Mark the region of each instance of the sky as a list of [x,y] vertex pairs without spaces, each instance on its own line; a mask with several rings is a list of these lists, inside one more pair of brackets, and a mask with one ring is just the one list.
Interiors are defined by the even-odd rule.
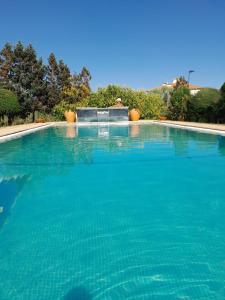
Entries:
[[7,42],[14,44],[19,40],[25,44],[32,43],[40,57],[46,62],[50,52],[54,52],[58,59],[63,59],[73,72],[79,72],[82,66],[86,66],[92,74],[91,86],[95,90],[99,87],[103,87],[109,84],[118,84],[122,86],[127,86],[137,89],[149,89],[160,85],[164,82],[170,82],[178,76],[183,75],[187,77],[188,70],[195,70],[191,75],[191,83],[200,85],[219,88],[225,80],[225,0],[99,0],[0,0],[0,49]]

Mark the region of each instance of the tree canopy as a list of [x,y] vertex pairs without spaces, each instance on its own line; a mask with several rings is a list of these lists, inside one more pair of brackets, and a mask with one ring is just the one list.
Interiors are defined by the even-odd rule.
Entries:
[[14,46],[8,43],[7,43],[0,52],[0,85],[12,91],[17,95],[20,106],[20,113],[22,117],[25,117],[31,113],[33,114],[33,120],[35,111],[44,110],[42,111],[51,112],[54,106],[63,100],[72,103],[80,101],[90,95],[90,87],[89,82],[91,78],[90,72],[87,68],[83,67],[80,73],[76,74],[72,74],[69,68],[61,58],[58,62],[53,52],[49,56],[47,65],[44,64],[41,58],[38,58],[35,50],[31,44],[24,46],[20,41]]

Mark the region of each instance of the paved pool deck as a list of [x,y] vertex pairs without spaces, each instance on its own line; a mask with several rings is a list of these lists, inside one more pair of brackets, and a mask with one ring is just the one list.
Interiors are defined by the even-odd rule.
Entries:
[[157,121],[157,123],[160,123],[168,125],[174,125],[179,127],[180,126],[185,127],[189,127],[196,128],[212,130],[219,131],[225,131],[225,124],[218,124],[200,123],[195,122],[177,121],[166,120],[164,121]]
[[47,126],[45,125],[50,123],[29,123],[31,124],[13,125],[15,126],[0,127],[0,137],[7,136],[12,134],[24,132],[31,129],[42,128],[40,127]]

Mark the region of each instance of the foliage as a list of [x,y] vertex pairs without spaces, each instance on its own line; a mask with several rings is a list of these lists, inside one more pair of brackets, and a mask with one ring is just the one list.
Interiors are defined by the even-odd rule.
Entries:
[[189,100],[191,97],[190,92],[188,88],[183,86],[180,86],[172,91],[170,100],[169,111],[169,115],[170,119],[175,120],[185,120],[187,112],[187,104]]
[[4,89],[0,89],[0,117],[3,117],[5,114],[8,118],[9,123],[11,123],[11,122],[15,115],[16,115],[20,112],[20,108],[18,100],[16,95],[12,92],[8,90]]
[[221,123],[224,123],[225,121],[225,81],[224,84],[221,86],[220,91],[220,97],[219,101],[217,105],[217,121]]
[[96,93],[92,93],[88,99],[88,105],[95,107],[109,107],[115,105],[115,100],[120,97],[124,106],[128,106],[130,108],[128,109],[137,108],[140,110],[141,116],[143,118],[158,118],[161,113],[163,106],[163,102],[160,96],[156,94],[148,92],[140,91],[136,91],[131,89],[113,85],[109,85],[108,87],[104,88],[98,89]]
[[35,111],[43,111],[50,114],[54,106],[62,101],[73,103],[81,101],[90,94],[90,89],[89,82],[91,79],[91,75],[87,68],[83,68],[78,75],[72,75],[68,66],[61,60],[57,61],[54,52],[50,54],[47,65],[43,64],[42,60],[38,58],[34,49],[31,44],[26,47],[19,41],[14,47],[8,43],[3,48],[0,52],[0,85],[13,91],[17,96],[21,107],[20,114],[25,119],[32,112],[34,121]]
[[42,60],[37,58],[36,53],[31,44],[25,47],[19,41],[13,50],[12,45],[6,44],[0,53],[1,57],[0,62],[0,79],[3,85],[16,93],[21,107],[21,114],[24,118],[30,113],[35,111],[41,109],[44,98],[46,94],[46,86],[44,81],[45,75],[45,67],[43,64]]
[[105,88],[102,88],[98,89],[96,93],[92,93],[89,98],[88,100],[89,104],[89,106],[98,107],[109,107],[115,105],[115,101],[117,98],[121,98],[122,102],[125,106],[129,106],[129,108],[133,108],[137,106],[137,100],[135,96],[135,91],[129,88],[125,88],[113,85],[110,85]]
[[65,119],[64,116],[65,111],[71,110],[74,111],[79,107],[87,107],[88,105],[87,99],[82,101],[74,103],[70,103],[66,101],[62,101],[53,108],[53,116],[55,120],[62,121]]
[[188,87],[188,82],[185,78],[184,76],[179,76],[181,77],[176,78],[175,88],[184,87]]
[[218,90],[210,88],[206,88],[201,90],[197,93],[197,94],[191,97],[188,102],[187,109],[187,119],[191,121],[202,122],[216,122],[216,108],[220,98],[220,94]]
[[146,119],[158,119],[162,113],[162,112],[164,109],[164,105],[163,101],[159,95],[157,95],[150,93],[147,94],[143,92],[139,92],[137,95],[138,99],[138,106],[137,106],[140,111],[141,115],[141,118]]

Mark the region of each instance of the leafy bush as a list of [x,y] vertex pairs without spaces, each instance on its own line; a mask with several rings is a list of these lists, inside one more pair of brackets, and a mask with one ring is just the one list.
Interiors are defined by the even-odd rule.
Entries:
[[187,110],[187,104],[189,100],[191,97],[190,92],[188,88],[184,86],[179,86],[179,87],[173,90],[171,94],[169,109],[169,115],[170,119],[175,120],[183,120],[186,118]]
[[62,101],[53,108],[53,117],[58,121],[63,121],[65,119],[64,115],[65,111],[72,110],[70,111],[74,111],[79,107],[84,107],[88,106],[88,104],[87,100],[82,100],[84,101],[73,103],[71,105],[71,103],[64,101]]
[[225,82],[220,89],[220,98],[218,103],[217,106],[216,111],[217,109],[217,121],[220,123],[224,123],[225,121]]
[[113,85],[109,85],[108,87],[98,89],[96,93],[92,93],[88,99],[88,106],[99,107],[109,107],[115,105],[115,100],[120,97],[124,106],[128,106],[130,109],[134,108],[138,108],[141,114],[141,118],[158,118],[162,110],[163,106],[163,102],[161,99],[160,95],[153,93],[148,93],[141,91],[136,91],[129,88],[126,88]]
[[187,107],[187,119],[191,121],[208,122],[216,122],[217,117],[216,114],[217,114],[216,109],[218,103],[220,99],[220,94],[218,90],[210,88],[205,88],[200,91],[194,96],[191,97],[188,102]]
[[96,93],[92,93],[89,98],[88,101],[89,106],[98,107],[109,107],[114,105],[117,98],[121,98],[123,103],[125,106],[129,106],[129,108],[132,108],[137,106],[137,99],[135,93],[137,93],[133,90],[129,88],[125,88],[113,85],[109,85],[108,87],[98,89]]
[[8,118],[9,123],[11,123],[14,116],[20,112],[20,106],[16,95],[12,92],[6,89],[0,89],[0,117],[3,117],[5,114]]
[[138,99],[137,108],[140,110],[141,114],[141,118],[146,119],[158,119],[164,109],[164,103],[160,96],[152,93],[149,93],[147,94],[143,92],[139,92],[137,95]]

